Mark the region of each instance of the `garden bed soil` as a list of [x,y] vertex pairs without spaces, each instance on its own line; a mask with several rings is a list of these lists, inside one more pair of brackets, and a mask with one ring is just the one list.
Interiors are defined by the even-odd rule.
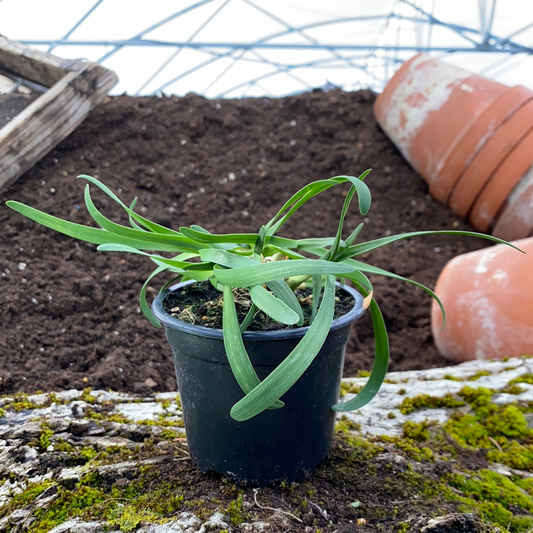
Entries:
[[[0,393],[89,387],[139,392],[176,390],[172,356],[162,331],[151,326],[140,312],[137,299],[143,281],[155,266],[143,257],[95,252],[95,246],[79,242],[43,228],[6,208],[5,200],[16,200],[79,223],[91,222],[83,204],[83,182],[74,178],[81,173],[100,178],[129,203],[138,196],[137,210],[157,222],[177,228],[197,223],[212,232],[256,232],[296,190],[313,180],[343,174],[358,175],[369,167],[373,169],[367,180],[373,195],[372,209],[362,218],[354,205],[345,222],[347,235],[363,220],[362,239],[369,240],[400,232],[433,229],[472,229],[451,212],[431,199],[425,182],[407,164],[375,122],[371,110],[376,96],[371,92],[316,91],[278,99],[207,100],[199,96],[134,98],[125,96],[108,98],[66,139],[0,196]],[[430,329],[430,299],[423,291],[395,280],[371,278],[391,336],[391,370],[420,369],[450,364],[436,352]],[[401,241],[364,257],[379,266],[433,287],[445,263],[455,255],[486,246],[481,240],[452,236],[431,236]],[[312,201],[288,223],[282,234],[289,237],[333,236],[344,196],[335,189]],[[371,367],[373,356],[373,333],[369,314],[356,323],[347,351],[345,376],[352,376]],[[123,214],[105,195],[94,192],[95,202],[114,221],[127,222]],[[161,285],[155,279],[149,292],[154,296]]]

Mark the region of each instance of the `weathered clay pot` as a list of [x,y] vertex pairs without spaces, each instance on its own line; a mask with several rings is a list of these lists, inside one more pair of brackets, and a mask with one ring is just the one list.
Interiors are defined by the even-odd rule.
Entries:
[[532,166],[507,199],[505,204],[492,232],[493,235],[506,240],[514,240],[524,236],[533,236],[533,168]]
[[473,206],[469,219],[472,224],[478,229],[484,232],[488,231],[495,220],[497,214],[504,204],[507,198],[512,192],[521,179],[528,171],[531,167],[533,163],[533,130],[532,128],[522,141],[512,150],[490,178],[481,192]]
[[[420,53],[402,65],[376,100],[374,111],[377,121],[409,162],[429,183],[431,193],[444,202],[457,177],[477,148],[479,141],[487,137],[514,109],[533,96],[532,92],[524,88],[511,89],[505,85],[492,81],[450,64]],[[454,171],[443,173],[446,160]],[[451,158],[455,148],[460,146],[464,151]],[[464,142],[469,139],[470,151]]]
[[[533,126],[533,98],[523,105],[512,116],[507,119],[479,149],[462,173],[454,187],[448,202],[451,209],[458,213],[461,217],[466,218],[471,208],[484,188],[507,158],[512,156],[512,152],[523,140]],[[508,168],[507,172],[522,172],[518,164],[516,167]]]
[[436,303],[432,307],[432,333],[440,353],[448,359],[459,362],[476,359],[486,359],[533,354],[533,237],[514,242],[526,255],[506,245],[499,245],[457,256],[446,265],[439,278],[435,291],[443,303],[446,313],[446,326],[442,330],[442,315]]
[[[509,87],[459,68],[421,53],[404,63],[377,98],[374,110],[377,121],[409,162],[428,181],[430,193],[441,202],[446,203],[461,216],[468,219],[478,229],[485,232],[498,225],[499,217],[505,215],[499,229],[516,238],[527,237],[531,231],[527,217],[523,223],[514,222],[510,231],[508,221],[517,219],[511,212],[516,204],[523,212],[530,203],[531,195],[525,200],[519,200],[518,195],[525,191],[525,185],[518,186],[533,163],[530,136],[533,126],[533,91],[521,86]],[[514,202],[506,201],[510,194]]]

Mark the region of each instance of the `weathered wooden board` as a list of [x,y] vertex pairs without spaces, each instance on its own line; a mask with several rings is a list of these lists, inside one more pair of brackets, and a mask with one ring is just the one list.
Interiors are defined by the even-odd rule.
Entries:
[[102,101],[118,80],[115,73],[94,63],[83,61],[67,61],[10,41],[0,36],[0,67],[20,77],[50,88],[0,130],[0,191],[12,183],[69,134],[80,124],[92,108]]

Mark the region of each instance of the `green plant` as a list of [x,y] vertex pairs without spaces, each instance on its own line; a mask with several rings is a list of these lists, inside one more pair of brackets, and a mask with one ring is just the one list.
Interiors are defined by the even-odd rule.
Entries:
[[[89,183],[85,188],[84,198],[87,209],[99,228],[85,226],[60,219],[15,201],[6,202],[12,209],[45,226],[75,238],[99,245],[98,250],[142,254],[158,265],[143,285],[140,296],[141,309],[153,325],[161,326],[146,301],[146,290],[153,277],[167,270],[175,275],[173,279],[164,285],[163,289],[177,279],[208,280],[223,293],[223,337],[229,363],[237,381],[245,394],[232,408],[231,415],[237,421],[246,420],[267,409],[281,408],[284,404],[279,399],[302,375],[316,356],[328,335],[335,308],[335,280],[350,280],[364,296],[364,307],[370,309],[375,335],[375,361],[367,383],[354,399],[331,406],[334,410],[342,412],[361,408],[375,396],[385,378],[389,356],[388,336],[380,309],[373,297],[373,288],[366,274],[382,275],[406,281],[426,291],[442,305],[432,290],[419,283],[358,260],[358,256],[399,240],[436,233],[478,236],[499,242],[504,242],[494,237],[463,231],[419,231],[357,243],[363,222],[346,238],[342,238],[344,221],[353,197],[357,194],[360,214],[365,215],[371,206],[371,193],[364,181],[370,170],[357,177],[339,176],[310,183],[294,194],[268,223],[261,227],[258,233],[213,234],[199,226],[181,227],[177,231],[152,222],[134,211],[136,200],[128,207],[106,186],[97,179],[84,175],[78,176],[102,190],[128,214],[130,227],[118,224],[105,217],[93,203]],[[242,334],[259,308],[276,321],[291,325],[302,325],[304,313],[293,291],[305,281],[310,281],[314,293],[310,327],[298,345],[266,379],[260,382],[244,347]],[[341,211],[336,235],[329,238],[290,239],[278,236],[278,232],[291,216],[307,201],[330,188],[345,184],[349,186]],[[239,326],[233,291],[237,288],[248,288],[252,304],[243,322]],[[178,254],[168,258],[153,252],[166,252]]]

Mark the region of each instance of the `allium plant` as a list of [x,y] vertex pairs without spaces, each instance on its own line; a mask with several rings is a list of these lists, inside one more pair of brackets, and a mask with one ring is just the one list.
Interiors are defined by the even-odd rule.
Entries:
[[[361,261],[357,257],[381,247],[403,239],[432,234],[454,234],[480,237],[498,242],[505,242],[495,237],[467,231],[418,231],[361,242],[358,238],[363,227],[363,222],[349,235],[343,239],[343,224],[353,198],[357,196],[359,212],[364,216],[371,207],[371,192],[364,181],[370,170],[357,177],[339,176],[310,183],[295,193],[257,233],[214,234],[195,224],[174,230],[155,223],[135,212],[136,199],[129,207],[103,183],[93,177],[82,175],[78,177],[89,182],[85,187],[84,198],[86,207],[99,228],[81,225],[55,217],[15,201],[6,202],[9,207],[44,226],[86,242],[97,244],[99,251],[125,252],[144,255],[157,265],[145,282],[140,292],[140,307],[150,322],[157,327],[161,325],[152,312],[146,298],[147,287],[154,277],[167,271],[173,275],[161,290],[178,280],[209,281],[223,293],[223,339],[230,367],[245,396],[232,407],[231,416],[238,421],[248,420],[266,409],[283,408],[280,399],[304,373],[320,350],[329,332],[335,309],[335,282],[349,280],[364,297],[364,306],[369,309],[372,318],[375,340],[375,357],[372,372],[364,388],[353,399],[331,406],[336,411],[349,411],[361,408],[374,398],[385,378],[389,357],[389,345],[386,327],[367,274],[380,275],[402,280],[421,288],[436,300],[444,313],[441,302],[432,290],[422,284]],[[242,337],[257,310],[261,310],[275,321],[288,325],[301,326],[305,318],[294,290],[306,281],[312,288],[312,311],[309,328],[297,346],[267,378],[260,382],[245,348]],[[294,239],[278,236],[280,229],[307,201],[333,187],[344,185],[349,187],[340,213],[337,231],[333,237]],[[89,183],[100,189],[128,213],[130,227],[118,224],[105,217],[93,203]],[[249,290],[251,305],[243,322],[239,324],[233,292],[237,287]],[[157,252],[169,253],[168,258]]]

